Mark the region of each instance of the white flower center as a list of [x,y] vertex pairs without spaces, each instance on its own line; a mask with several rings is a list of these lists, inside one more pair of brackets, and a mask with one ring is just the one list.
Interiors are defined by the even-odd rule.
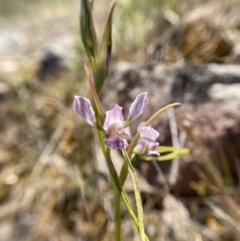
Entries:
[[117,137],[122,133],[124,129],[122,123],[116,122],[114,123],[108,127],[107,131],[106,131],[110,138],[111,137]]

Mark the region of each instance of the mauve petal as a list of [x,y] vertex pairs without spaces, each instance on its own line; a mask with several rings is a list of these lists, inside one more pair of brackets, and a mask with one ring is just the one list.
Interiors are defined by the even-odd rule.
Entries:
[[77,115],[78,115],[85,121],[89,124],[93,126],[95,123],[93,122],[97,121],[95,119],[95,115],[89,99],[80,96],[76,96],[75,94],[74,99],[73,108]]
[[117,149],[126,149],[128,146],[127,140],[119,137],[115,138],[111,138],[107,139],[104,140],[106,146],[110,148]]
[[128,119],[131,121],[133,121],[139,117],[143,112],[148,102],[147,96],[147,92],[144,92],[138,95],[137,96],[134,101],[131,105],[129,111]]
[[159,145],[159,142],[154,142],[150,144],[149,145],[150,151],[156,151],[156,149]]
[[138,154],[138,155],[142,155],[147,151],[148,143],[144,138],[140,138],[138,141],[138,142],[134,149],[134,152]]
[[138,154],[139,155],[155,155],[159,156],[160,155],[156,150],[156,149],[159,145],[159,143],[157,142],[152,142],[148,141],[144,138],[140,138],[138,141],[138,142],[134,149],[134,152]]
[[137,131],[140,132],[141,128],[144,127],[145,123],[146,122],[141,122],[138,126]]
[[[131,137],[131,133],[129,125],[128,127],[124,128],[122,135],[127,135],[129,137]],[[123,137],[124,136],[122,136],[122,137]]]
[[115,105],[115,107],[111,110],[106,112],[106,118],[103,126],[104,130],[107,130],[109,126],[110,126],[114,123],[119,123],[117,124],[123,125],[124,121],[123,115],[122,112],[122,107],[121,107],[117,105]]
[[141,137],[153,142],[155,142],[159,135],[159,132],[154,129],[153,128],[149,126],[150,127],[145,127],[145,126],[141,128],[140,131],[140,135]]

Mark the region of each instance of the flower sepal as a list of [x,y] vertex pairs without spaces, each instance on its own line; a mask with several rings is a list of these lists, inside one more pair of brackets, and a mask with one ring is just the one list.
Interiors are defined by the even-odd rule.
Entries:
[[94,111],[91,104],[90,100],[84,97],[79,96],[75,95],[74,98],[73,108],[76,114],[79,116],[90,125],[95,127],[96,125],[96,120]]
[[142,114],[146,107],[148,102],[147,96],[147,92],[143,92],[139,94],[138,94],[133,102],[130,107],[128,117],[126,121],[124,123],[124,127],[127,127],[130,123],[136,119]]

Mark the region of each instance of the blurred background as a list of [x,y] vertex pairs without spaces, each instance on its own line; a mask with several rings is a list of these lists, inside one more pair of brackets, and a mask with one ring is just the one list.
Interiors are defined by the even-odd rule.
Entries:
[[[119,0],[114,14],[113,27],[113,53],[109,77],[102,94],[102,101],[106,111],[117,103],[127,110],[134,97],[142,91],[149,91],[149,105],[143,116],[130,127],[133,134],[136,130],[137,124],[150,116],[157,110],[167,104],[174,102],[183,102],[182,107],[166,112],[154,125],[160,132],[160,145],[172,145],[176,147],[187,147],[191,152],[181,158],[159,163],[140,162],[137,168],[144,206],[146,230],[150,240],[163,241],[240,241],[240,192],[239,188],[240,168],[240,0],[148,0]],[[80,39],[79,26],[80,0],[0,0],[0,186],[0,241],[37,240],[41,241],[102,240],[114,240],[113,205],[113,196],[108,179],[108,173],[97,143],[94,132],[73,113],[72,104],[74,94],[90,96],[83,70],[83,63],[88,61]],[[94,0],[94,20],[99,42],[110,1]],[[123,206],[123,240],[141,240]],[[113,152],[116,168],[120,170],[122,159],[118,152]],[[131,185],[127,182],[126,187],[131,197],[134,197]]]

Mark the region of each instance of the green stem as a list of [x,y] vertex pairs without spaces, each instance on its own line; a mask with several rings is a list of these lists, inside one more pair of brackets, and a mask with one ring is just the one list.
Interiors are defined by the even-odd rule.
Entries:
[[133,220],[133,221],[137,228],[139,227],[138,222],[136,217],[132,209],[129,201],[125,191],[122,187],[119,180],[118,175],[114,166],[111,159],[110,154],[110,150],[111,149],[107,148],[106,153],[106,159],[108,168],[111,176],[113,180],[119,195],[120,195],[128,211],[130,216]]
[[114,214],[115,230],[115,237],[116,241],[121,241],[121,211],[120,206],[121,208],[120,203],[121,203],[120,200],[119,195],[117,191],[118,190],[115,190],[114,195],[115,203],[114,208],[115,210]]
[[105,145],[103,137],[103,133],[101,131],[97,130],[97,133],[99,141],[102,151],[103,154],[106,160],[106,154]]
[[127,177],[128,171],[128,166],[126,162],[124,162],[122,166],[121,172],[120,173],[120,177],[119,177],[121,185],[124,185],[125,181]]
[[[116,170],[112,162],[110,155],[110,150],[108,147],[106,150],[106,158],[107,164],[110,174],[111,177],[113,181],[117,191],[117,194],[121,197],[124,204],[134,224],[138,230],[139,232],[139,225],[138,220],[132,208],[128,197],[126,192],[123,188],[118,177]],[[145,241],[149,241],[148,237],[145,234]]]
[[[120,196],[117,189],[114,181],[111,174],[110,169],[109,171],[111,182],[112,189],[114,190],[114,195],[115,203],[114,207],[115,209],[114,214],[115,232],[115,240],[117,241],[121,241],[121,221],[120,200]],[[107,155],[105,146],[103,136],[101,131],[97,131],[98,137],[102,151],[103,155],[104,155],[105,159],[107,159]]]

